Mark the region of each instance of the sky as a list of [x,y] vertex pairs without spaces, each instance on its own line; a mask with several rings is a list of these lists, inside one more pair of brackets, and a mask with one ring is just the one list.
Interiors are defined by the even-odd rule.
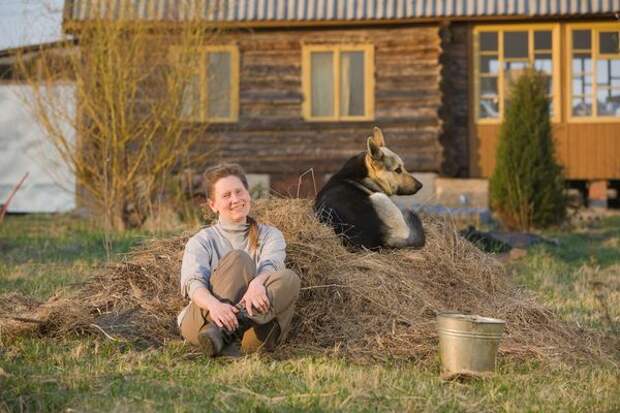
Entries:
[[0,0],[0,50],[10,48],[54,41],[61,39],[61,25],[64,0]]

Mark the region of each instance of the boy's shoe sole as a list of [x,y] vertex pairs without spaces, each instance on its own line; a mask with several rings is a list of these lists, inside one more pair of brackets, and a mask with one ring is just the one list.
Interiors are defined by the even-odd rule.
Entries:
[[223,343],[220,343],[219,350],[216,342],[217,338],[212,335],[219,333],[218,332],[216,327],[209,326],[198,334],[198,342],[201,349],[204,354],[208,356],[213,357],[219,354]]

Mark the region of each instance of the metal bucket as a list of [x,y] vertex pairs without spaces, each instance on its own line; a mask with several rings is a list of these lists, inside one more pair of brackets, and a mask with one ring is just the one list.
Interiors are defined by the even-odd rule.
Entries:
[[505,321],[498,319],[477,316],[452,313],[444,313],[437,316],[437,326],[439,335],[440,355],[442,367],[442,376],[447,377],[458,375],[487,375],[494,372],[496,367],[496,354],[503,332]]

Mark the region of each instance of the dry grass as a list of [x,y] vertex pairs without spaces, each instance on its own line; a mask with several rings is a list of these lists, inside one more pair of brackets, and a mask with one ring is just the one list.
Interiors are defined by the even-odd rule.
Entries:
[[[256,203],[255,213],[259,221],[274,225],[283,231],[287,241],[288,265],[300,274],[303,284],[293,330],[285,350],[299,352],[345,355],[356,359],[431,359],[436,353],[435,314],[444,311],[455,311],[499,318],[507,320],[507,330],[499,351],[513,358],[537,357],[569,359],[601,355],[601,336],[577,329],[562,322],[525,292],[515,286],[501,264],[458,236],[454,227],[448,221],[424,218],[428,244],[422,251],[398,250],[376,253],[347,251],[330,229],[318,223],[312,214],[309,201],[272,199]],[[23,312],[16,311],[16,295],[0,297],[0,315],[29,318],[37,321],[28,323],[0,320],[0,328],[23,334],[25,326],[43,335],[61,336],[69,332],[104,334],[110,338],[136,340],[156,345],[179,338],[175,323],[176,314],[183,306],[178,287],[181,257],[188,234],[180,237],[152,242],[126,256],[122,262],[106,266],[83,288],[72,295],[55,297],[39,306],[24,301]]]

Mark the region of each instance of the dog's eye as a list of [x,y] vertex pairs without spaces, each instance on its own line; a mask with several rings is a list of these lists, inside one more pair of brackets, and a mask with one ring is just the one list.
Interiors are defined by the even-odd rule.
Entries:
[[402,169],[400,166],[398,167],[394,170],[395,173],[400,174],[402,173]]

